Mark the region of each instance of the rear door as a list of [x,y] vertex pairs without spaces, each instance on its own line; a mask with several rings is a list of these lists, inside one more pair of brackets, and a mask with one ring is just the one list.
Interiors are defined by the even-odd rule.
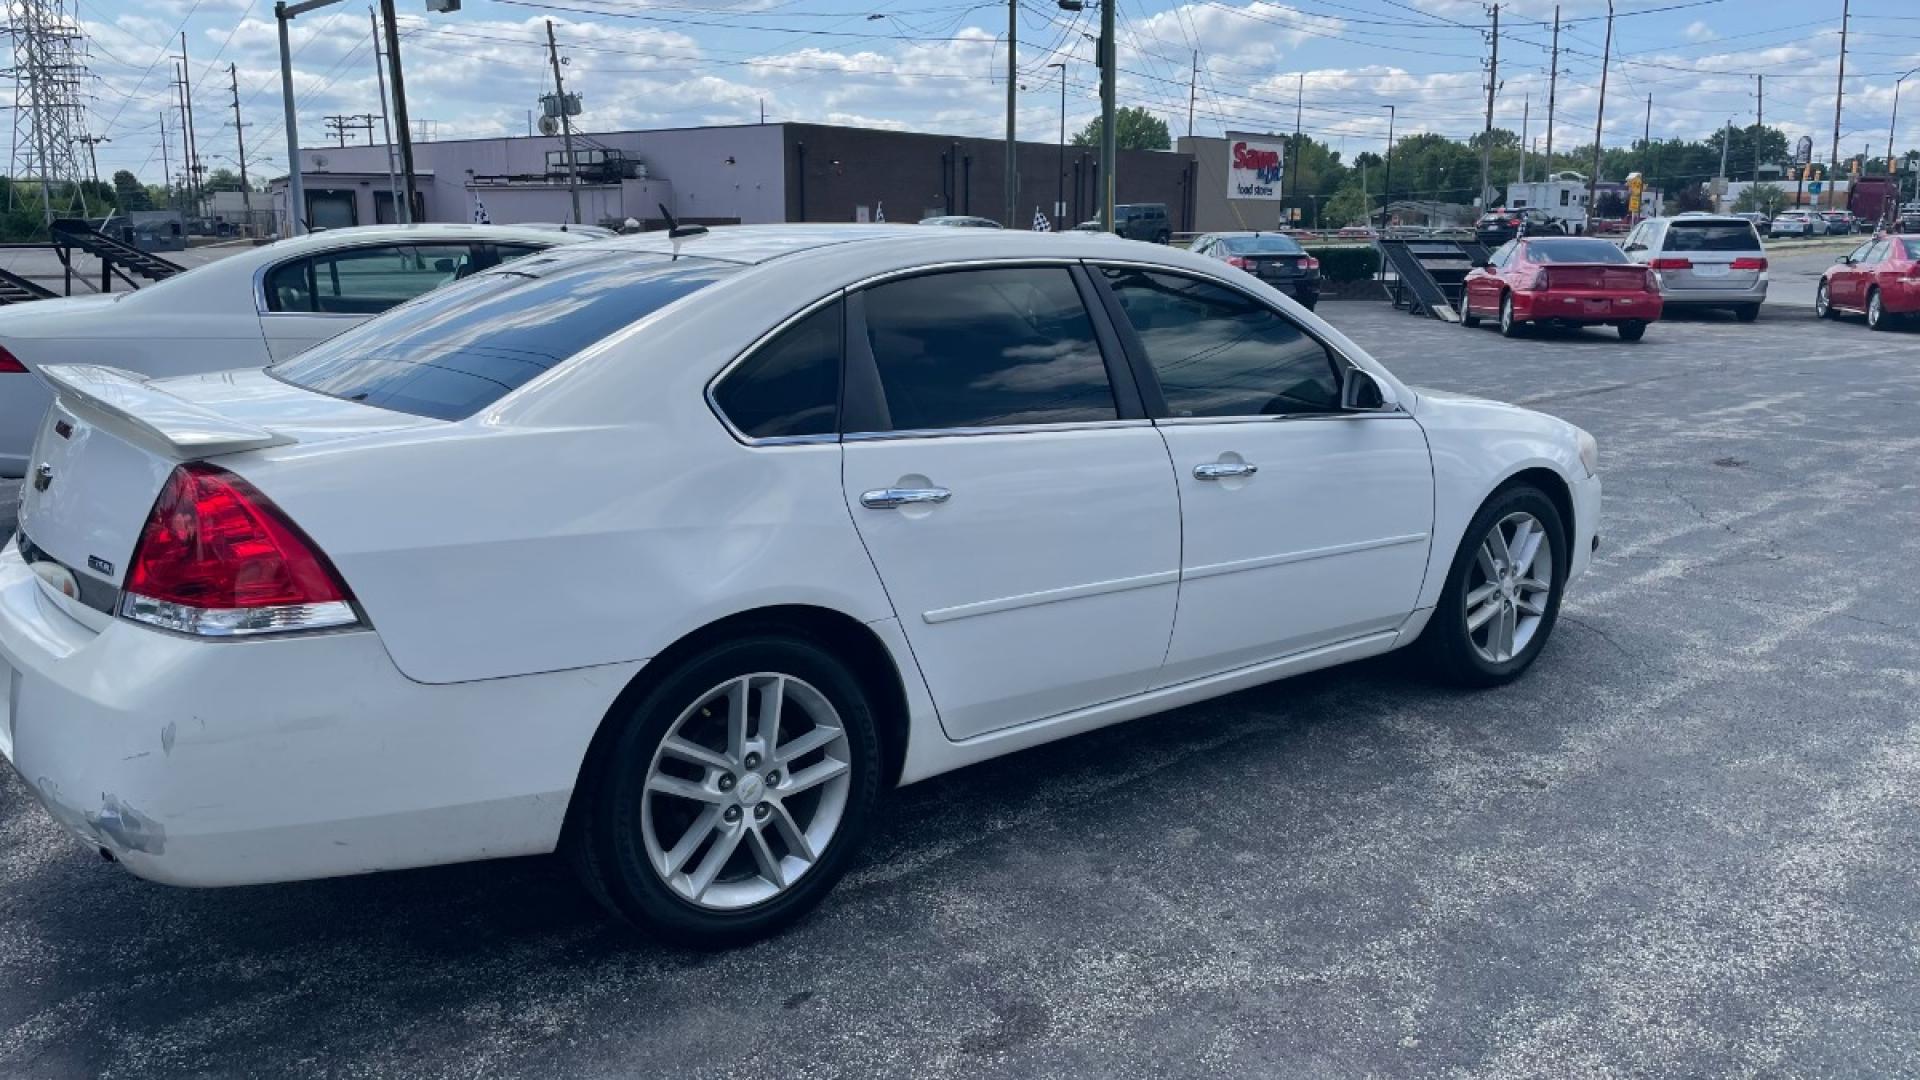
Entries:
[[1424,432],[1408,413],[1343,413],[1339,401],[1345,362],[1297,322],[1253,296],[1219,283],[1155,269],[1111,267],[1101,270],[1130,345],[1154,380],[1143,391],[1173,460],[1183,522],[1179,608],[1160,684],[1167,685],[1397,628],[1412,610],[1426,569],[1433,509],[1432,468]]
[[1140,408],[1137,390],[1110,333],[1089,316],[1084,271],[1067,263],[969,268],[903,277],[871,286],[850,296],[844,450],[845,499],[952,739],[962,739],[1142,692],[1152,683],[1165,655],[1178,588],[1180,517],[1167,450]]
[[365,245],[302,257],[269,267],[262,276],[262,328],[272,360],[283,360],[397,305],[481,268],[492,257],[485,245],[451,242]]

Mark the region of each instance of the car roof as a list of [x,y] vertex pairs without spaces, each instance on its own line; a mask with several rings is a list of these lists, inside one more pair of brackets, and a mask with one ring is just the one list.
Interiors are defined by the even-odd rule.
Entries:
[[719,226],[674,240],[664,232],[635,234],[594,242],[594,247],[698,257],[755,265],[847,245],[886,242],[889,252],[914,251],[936,258],[953,251],[955,257],[1113,257],[1113,237],[1070,230],[1040,232],[1017,229],[942,229],[892,223],[886,224],[794,224]]
[[262,248],[271,251],[275,257],[310,250],[323,250],[343,244],[371,241],[444,241],[465,240],[538,242],[547,245],[590,241],[596,236],[563,232],[553,226],[440,223],[418,223],[409,225],[395,224],[372,225],[323,230],[277,241]]

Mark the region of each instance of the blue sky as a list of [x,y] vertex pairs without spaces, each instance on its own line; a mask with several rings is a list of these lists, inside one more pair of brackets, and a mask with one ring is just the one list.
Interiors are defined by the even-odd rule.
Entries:
[[[553,18],[570,86],[585,96],[587,130],[749,122],[766,117],[992,136],[1003,130],[1007,7],[954,0],[468,0],[458,14],[427,15],[423,0],[399,0],[410,109],[437,139],[523,132],[538,93],[550,88],[544,22]],[[1148,107],[1185,132],[1192,54],[1201,55],[1194,130],[1292,130],[1296,97],[1304,79],[1303,128],[1351,153],[1384,146],[1387,102],[1398,107],[1398,131],[1468,135],[1482,126],[1486,10],[1464,0],[1119,0],[1121,103]],[[1638,138],[1650,93],[1655,136],[1699,137],[1728,121],[1753,122],[1757,75],[1764,75],[1766,121],[1813,137],[1819,158],[1831,144],[1841,0],[1619,0],[1605,125],[1608,145]],[[251,168],[266,175],[285,171],[275,31],[271,0],[77,0],[88,43],[90,128],[112,140],[99,147],[101,173],[128,167],[153,183],[161,179],[160,113],[176,124],[171,58],[186,33],[200,152],[211,168],[230,164],[235,151],[227,64],[236,65]],[[1054,139],[1060,110],[1058,63],[1065,62],[1069,129],[1098,113],[1091,41],[1098,13],[1062,13],[1051,0],[1022,0],[1017,69],[1022,137]],[[303,146],[326,142],[323,115],[379,112],[366,2],[354,0],[298,19],[293,34]],[[1920,64],[1920,9],[1909,0],[1856,0],[1849,43],[1841,152],[1884,151],[1897,75]],[[1496,122],[1543,137],[1547,104],[1552,0],[1503,4]],[[1561,0],[1561,68],[1556,107],[1556,148],[1590,141],[1597,104],[1606,0]],[[1899,147],[1920,146],[1920,75],[1906,82]],[[178,134],[168,151],[178,169]]]

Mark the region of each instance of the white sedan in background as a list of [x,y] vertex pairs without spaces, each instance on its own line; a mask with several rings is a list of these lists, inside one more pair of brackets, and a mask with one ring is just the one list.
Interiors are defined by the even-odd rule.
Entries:
[[289,880],[567,849],[589,888],[616,914],[680,940],[722,944],[771,932],[817,904],[851,862],[888,789],[1020,749],[1296,674],[1416,644],[1449,679],[1482,687],[1517,678],[1542,652],[1568,583],[1589,565],[1602,500],[1594,440],[1570,423],[1509,405],[1411,389],[1333,328],[1248,274],[1187,251],[1074,234],[878,226],[772,226],[624,238],[533,256],[438,291],[271,368],[152,381],[106,366],[49,366],[59,397],[39,433],[15,542],[0,553],[0,751],[70,832],[145,878],[201,887]]
[[0,478],[23,476],[31,440],[53,395],[31,372],[42,364],[97,362],[155,377],[264,365],[291,355],[438,286],[502,262],[551,247],[595,238],[545,226],[426,225],[374,226],[327,231],[251,249],[130,292],[58,298],[0,308]]

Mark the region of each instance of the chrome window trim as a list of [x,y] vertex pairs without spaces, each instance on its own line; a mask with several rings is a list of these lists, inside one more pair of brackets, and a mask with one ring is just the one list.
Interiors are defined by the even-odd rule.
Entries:
[[1164,426],[1188,426],[1214,424],[1276,423],[1411,419],[1412,415],[1396,404],[1392,408],[1376,410],[1246,416],[1202,417],[1170,417],[1153,420],[1154,424]]
[[1022,424],[981,427],[944,428],[878,432],[852,432],[841,435],[841,442],[873,442],[903,439],[920,439],[950,437],[974,437],[1013,434],[1038,434],[1140,427],[1150,427],[1155,422],[1146,418]]
[[846,286],[845,291],[851,292],[896,279],[950,271],[989,268],[1011,268],[1037,266],[1052,266],[1069,267],[1086,262],[1079,256],[1041,256],[1017,257],[995,256],[972,259],[930,263],[880,272],[858,280]]
[[[325,312],[276,311],[268,305],[264,288],[264,278],[271,272],[290,263],[364,248],[394,246],[418,246],[436,244],[459,244],[471,248],[477,244],[518,243],[534,244],[538,241],[500,241],[480,239],[462,239],[398,241],[391,238],[358,238],[335,247],[321,248],[273,262],[264,263],[255,269],[252,278],[252,286],[257,314],[262,317],[316,317],[366,320],[375,316],[351,313]],[[550,250],[557,245],[548,244],[540,247],[534,254]]]
[[[743,349],[704,385],[703,396],[709,409],[735,441],[749,447],[774,447],[838,442],[842,438],[838,432],[812,435],[756,437],[748,436],[731,421],[718,402],[715,391],[719,383],[758,351],[789,328],[827,306],[843,299],[847,291],[844,287],[814,301],[792,314],[758,337]],[[843,324],[842,359],[844,381],[845,344]]]

